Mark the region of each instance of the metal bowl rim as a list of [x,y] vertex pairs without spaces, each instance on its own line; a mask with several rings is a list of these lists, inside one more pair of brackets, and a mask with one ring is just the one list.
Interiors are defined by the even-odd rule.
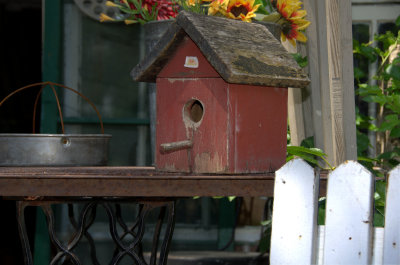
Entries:
[[16,137],[14,138],[23,137],[34,137],[32,138],[41,137],[45,138],[47,137],[51,138],[64,137],[70,137],[75,138],[73,137],[80,138],[110,138],[113,136],[110,134],[38,134],[18,133],[14,133],[16,134],[10,133],[0,133],[0,138],[3,137]]

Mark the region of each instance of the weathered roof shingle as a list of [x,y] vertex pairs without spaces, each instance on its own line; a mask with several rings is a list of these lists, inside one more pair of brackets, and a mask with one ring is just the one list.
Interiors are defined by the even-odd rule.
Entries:
[[155,82],[157,76],[181,42],[186,34],[194,41],[208,61],[226,82],[230,83],[285,87],[304,87],[309,84],[309,79],[293,58],[280,43],[268,30],[265,26],[255,23],[250,23],[218,17],[202,15],[183,11],[177,17],[175,22],[171,24],[165,33],[149,53],[131,72],[132,77],[137,81],[148,82]]

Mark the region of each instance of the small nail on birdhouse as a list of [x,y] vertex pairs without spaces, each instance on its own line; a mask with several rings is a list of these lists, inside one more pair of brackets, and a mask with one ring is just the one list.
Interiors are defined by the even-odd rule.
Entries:
[[144,59],[133,70],[131,74],[136,81],[149,82],[156,82],[157,94],[156,152],[155,163],[156,169],[164,171],[206,173],[245,173],[268,172],[276,170],[285,162],[287,134],[287,87],[305,87],[309,81],[293,59],[267,29],[262,25],[217,17],[194,14],[185,11],[180,13],[176,20]]

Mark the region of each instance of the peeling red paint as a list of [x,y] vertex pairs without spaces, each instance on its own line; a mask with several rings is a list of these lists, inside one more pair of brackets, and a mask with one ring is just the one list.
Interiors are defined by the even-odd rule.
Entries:
[[[204,173],[254,173],[275,171],[285,163],[286,151],[287,107],[287,88],[281,88],[249,85],[231,84],[224,81],[212,67],[190,39],[186,39],[161,72],[157,78],[157,107],[156,166],[158,170],[170,171]],[[160,152],[158,147],[162,144],[185,141],[190,141],[194,144],[190,149],[167,153]],[[186,56],[195,56],[198,60],[198,69],[184,67]],[[197,109],[195,114],[190,114],[190,108],[195,103]]]

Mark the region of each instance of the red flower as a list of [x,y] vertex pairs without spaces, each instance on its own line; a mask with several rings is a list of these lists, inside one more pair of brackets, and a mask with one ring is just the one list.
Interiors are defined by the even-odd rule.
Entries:
[[171,19],[169,18],[173,17],[176,17],[178,13],[178,5],[171,2],[172,1],[166,0],[144,0],[143,5],[145,6],[147,5],[148,10],[152,10],[151,9],[155,4],[156,6],[157,11],[158,9],[157,20]]

